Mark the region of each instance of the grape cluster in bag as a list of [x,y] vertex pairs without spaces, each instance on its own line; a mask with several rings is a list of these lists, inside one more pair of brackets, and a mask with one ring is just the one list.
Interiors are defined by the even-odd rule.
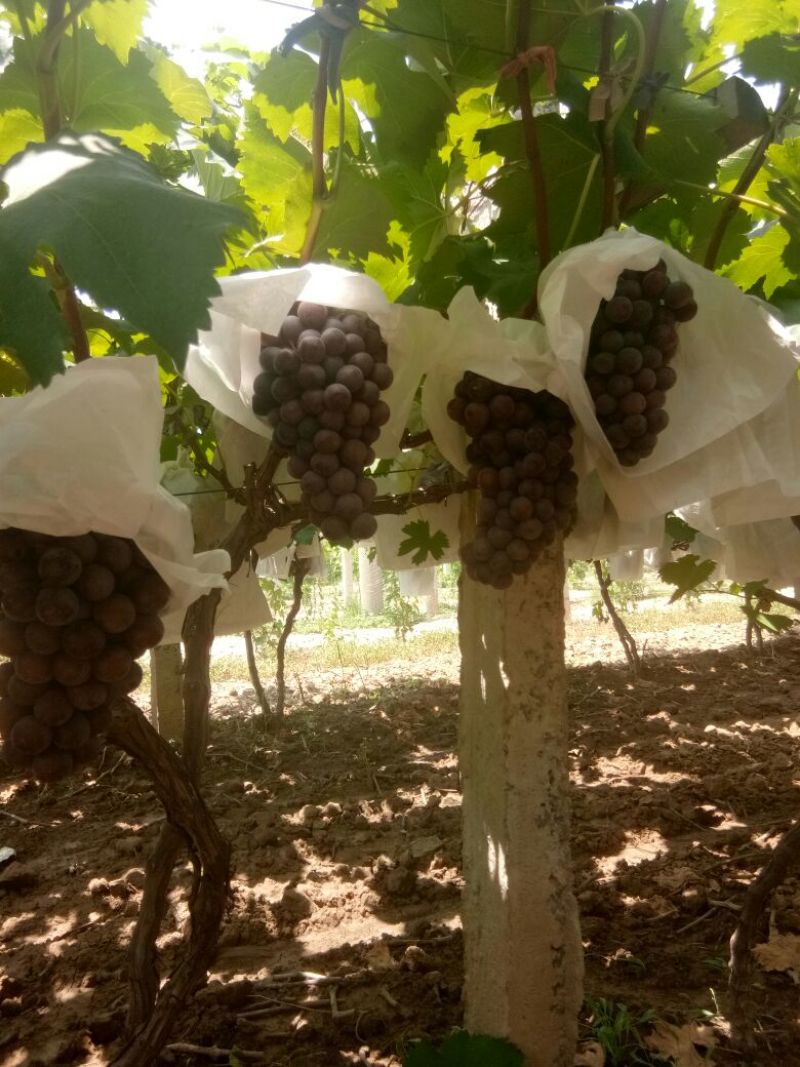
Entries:
[[379,395],[392,384],[393,374],[387,362],[387,349],[377,325],[365,316],[302,301],[281,325],[277,339],[263,348],[260,354],[261,372],[254,381],[253,412],[273,425],[275,442],[290,454],[289,473],[299,479],[311,520],[332,543],[367,539],[375,534],[378,522],[368,509],[376,494],[376,483],[364,473],[376,458],[372,447],[391,412]]
[[622,466],[633,466],[653,453],[659,435],[668,425],[669,417],[665,409],[667,391],[675,385],[677,375],[671,364],[678,345],[677,325],[695,318],[697,307],[691,286],[682,281],[671,281],[662,260],[649,271],[624,270],[618,279],[614,296],[601,304],[593,324],[585,374],[588,387],[594,400],[595,413]]
[[501,589],[511,586],[514,574],[525,574],[558,532],[567,533],[575,521],[578,479],[573,469],[571,428],[574,422],[565,403],[546,391],[535,393],[522,389],[506,387],[469,371],[456,386],[455,395],[448,405],[448,415],[463,427],[471,439],[466,452],[470,465],[470,481],[481,491],[475,540],[461,548],[461,557],[471,578]]
[[100,738],[110,726],[112,700],[137,689],[143,672],[136,659],[159,642],[165,632],[160,616],[170,597],[169,587],[131,540],[93,533],[70,537],[55,537],[14,528],[0,530],[0,654],[9,660],[0,664],[0,735],[4,740],[3,757],[43,781],[54,781],[96,756]]

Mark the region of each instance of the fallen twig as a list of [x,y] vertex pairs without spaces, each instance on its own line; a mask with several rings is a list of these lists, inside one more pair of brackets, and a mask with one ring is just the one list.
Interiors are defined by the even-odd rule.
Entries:
[[186,1054],[199,1056],[211,1059],[220,1059],[225,1058],[227,1062],[231,1062],[231,1057],[235,1057],[239,1060],[257,1063],[264,1062],[265,1053],[237,1048],[228,1049],[212,1046],[202,1046],[181,1042],[167,1045],[168,1051],[180,1054]]

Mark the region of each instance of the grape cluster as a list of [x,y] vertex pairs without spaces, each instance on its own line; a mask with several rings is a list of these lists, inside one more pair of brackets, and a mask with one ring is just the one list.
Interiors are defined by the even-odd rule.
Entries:
[[692,289],[685,281],[670,281],[664,262],[660,261],[653,269],[646,271],[624,270],[618,279],[614,296],[601,304],[593,324],[585,374],[588,387],[594,400],[595,413],[622,466],[633,466],[653,453],[658,435],[668,425],[669,417],[665,409],[666,393],[676,383],[676,371],[671,365],[678,343],[677,324],[695,318],[697,308]]
[[42,781],[54,781],[94,757],[111,722],[110,701],[139,687],[143,672],[136,659],[160,641],[165,630],[159,615],[169,599],[170,589],[131,540],[93,533],[70,537],[54,537],[14,528],[0,529],[0,654],[9,660],[0,664],[0,735],[4,739],[3,756],[14,766],[23,768]]
[[573,468],[571,427],[573,422],[565,403],[546,391],[536,393],[501,385],[469,371],[460,381],[448,406],[448,416],[464,427],[471,440],[467,447],[471,481],[481,492],[475,540],[461,548],[461,555],[470,578],[502,589],[511,586],[514,574],[525,574],[559,530],[566,534],[575,520],[578,479]]
[[261,372],[254,381],[253,412],[273,425],[275,442],[290,454],[289,473],[299,479],[311,520],[332,543],[367,539],[375,534],[378,523],[368,509],[376,494],[376,483],[363,472],[375,461],[373,446],[391,413],[379,394],[390,386],[394,377],[387,361],[387,349],[377,325],[362,314],[338,311],[315,303],[300,302],[282,324],[277,339],[263,348],[260,355]]

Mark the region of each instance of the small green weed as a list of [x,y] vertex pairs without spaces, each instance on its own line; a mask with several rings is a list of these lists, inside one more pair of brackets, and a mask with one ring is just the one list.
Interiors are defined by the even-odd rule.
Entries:
[[590,1036],[602,1046],[606,1059],[606,1067],[662,1067],[666,1061],[647,1050],[643,1045],[642,1029],[654,1021],[655,1013],[650,1009],[639,1012],[632,1011],[627,1005],[603,998],[598,998],[586,1001],[591,1013],[589,1024]]

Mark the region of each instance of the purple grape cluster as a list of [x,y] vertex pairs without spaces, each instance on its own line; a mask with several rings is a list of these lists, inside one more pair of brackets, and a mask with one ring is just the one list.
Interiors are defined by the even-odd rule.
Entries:
[[372,447],[391,412],[379,395],[392,384],[393,374],[387,362],[387,349],[377,325],[365,315],[301,301],[282,324],[277,338],[260,352],[261,372],[254,381],[253,412],[273,425],[275,442],[289,454],[289,474],[299,479],[310,519],[330,542],[342,544],[372,537],[378,524],[368,510],[376,494],[376,483],[364,472],[376,459]]
[[164,630],[160,615],[170,596],[170,589],[131,540],[93,533],[70,537],[55,537],[14,528],[0,529],[0,655],[8,659],[0,664],[0,735],[3,739],[3,758],[42,781],[55,781],[95,757],[111,721],[110,705],[114,698],[134,691],[142,681],[142,669],[135,660],[162,639]]
[[593,324],[585,373],[587,384],[594,401],[596,415],[622,466],[633,466],[653,453],[659,435],[670,422],[665,408],[666,394],[676,383],[676,371],[671,365],[678,345],[677,324],[691,320],[698,312],[692,289],[685,281],[670,281],[664,261],[647,271],[624,270],[618,279],[614,296],[601,304]]
[[567,533],[575,521],[578,480],[573,468],[571,427],[574,423],[566,405],[552,394],[507,387],[468,371],[456,387],[455,395],[448,405],[448,415],[465,429],[471,440],[467,447],[471,483],[481,491],[475,540],[461,547],[461,557],[471,578],[500,589],[511,586],[514,574],[525,574],[558,532]]

